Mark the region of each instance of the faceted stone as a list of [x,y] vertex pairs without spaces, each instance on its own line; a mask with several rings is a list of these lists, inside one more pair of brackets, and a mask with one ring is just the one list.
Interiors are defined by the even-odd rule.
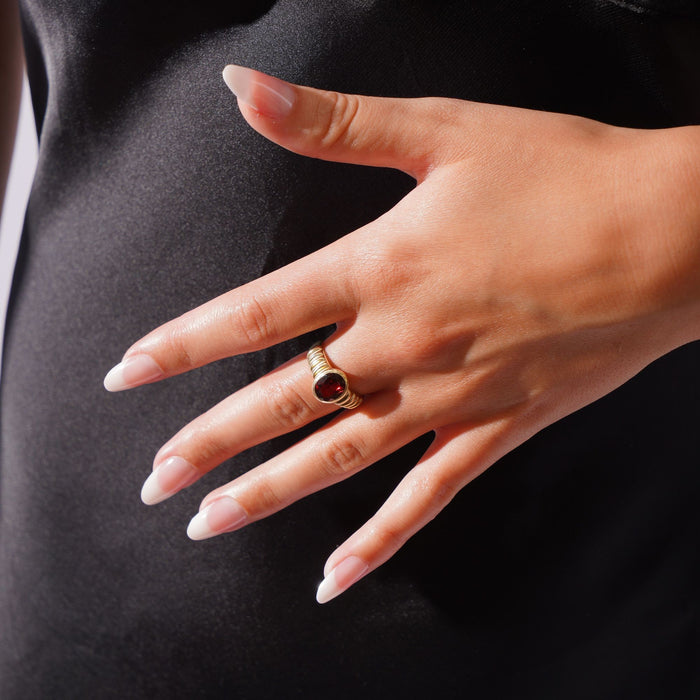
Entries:
[[346,383],[344,379],[341,375],[334,372],[330,372],[318,380],[314,386],[314,390],[318,398],[327,402],[333,401],[339,398],[344,392],[346,388]]

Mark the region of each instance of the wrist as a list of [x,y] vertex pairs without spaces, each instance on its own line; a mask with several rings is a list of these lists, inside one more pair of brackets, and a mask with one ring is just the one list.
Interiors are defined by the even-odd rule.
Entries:
[[643,131],[620,130],[628,146],[624,148],[615,185],[630,284],[640,316],[650,320],[664,352],[700,338],[700,127],[695,126],[661,130]]

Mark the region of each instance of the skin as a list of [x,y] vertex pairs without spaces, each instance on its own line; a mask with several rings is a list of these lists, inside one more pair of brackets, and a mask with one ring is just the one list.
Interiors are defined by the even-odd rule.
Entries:
[[[339,412],[328,424],[283,453],[207,495],[202,509],[226,495],[235,498],[245,516],[233,529],[265,517],[308,494],[345,479],[422,434],[434,432],[433,443],[376,514],[329,557],[325,574],[347,560],[362,562],[335,587],[343,589],[390,558],[410,537],[436,516],[463,487],[501,457],[546,426],[615,389],[659,356],[700,337],[700,139],[699,127],[646,131],[619,128],[576,117],[446,99],[386,99],[346,95],[279,83],[264,74],[237,74],[240,112],[254,129],[281,146],[310,157],[401,169],[416,178],[417,187],[381,218],[311,255],[222,296],[154,330],[129,348],[124,358],[151,357],[161,372],[129,381],[124,388],[177,375],[226,356],[254,351],[334,322],[338,328],[325,345],[330,362],[347,373],[352,389],[366,397],[360,409]],[[335,409],[314,399],[307,361],[302,355],[232,395],[181,430],[156,454],[154,469],[173,456],[183,457],[202,475],[245,448],[291,431]],[[325,278],[316,272],[337,259],[345,261],[341,272]],[[292,97],[284,114],[271,96],[274,89]]]

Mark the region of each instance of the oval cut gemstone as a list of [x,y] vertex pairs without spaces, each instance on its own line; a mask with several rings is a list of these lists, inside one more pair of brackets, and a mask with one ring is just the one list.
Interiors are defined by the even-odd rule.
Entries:
[[343,394],[346,389],[346,383],[343,377],[339,374],[334,372],[330,372],[319,379],[314,386],[314,391],[319,399],[326,402],[331,402],[337,399]]

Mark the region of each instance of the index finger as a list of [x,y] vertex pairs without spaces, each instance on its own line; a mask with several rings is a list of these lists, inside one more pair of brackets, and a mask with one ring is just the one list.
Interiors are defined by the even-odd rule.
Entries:
[[262,349],[321,327],[346,320],[355,313],[355,295],[346,264],[344,246],[337,242],[310,255],[218,297],[155,329],[130,347],[121,361],[105,376],[104,385],[108,391],[119,391],[179,374],[222,358]]

